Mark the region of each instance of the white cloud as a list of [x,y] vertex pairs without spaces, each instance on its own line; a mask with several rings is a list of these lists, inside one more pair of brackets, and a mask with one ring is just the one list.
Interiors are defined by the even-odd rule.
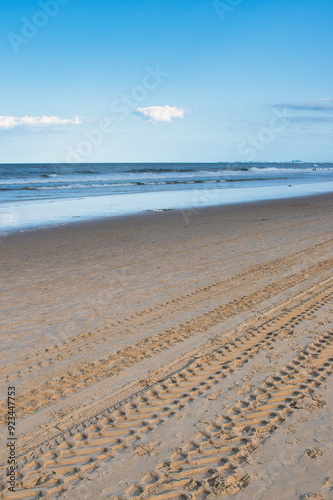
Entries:
[[54,116],[45,116],[39,117],[25,116],[21,117],[9,116],[0,116],[0,129],[12,129],[18,127],[37,127],[60,126],[74,124],[74,125],[82,123],[82,119],[76,116],[75,119],[69,119],[61,118]]
[[171,122],[172,119],[177,118],[183,118],[186,110],[182,108],[178,108],[174,106],[164,105],[166,106],[152,106],[144,108],[140,107],[136,108],[136,112],[140,114],[151,122],[155,122],[155,123],[160,121],[165,122]]

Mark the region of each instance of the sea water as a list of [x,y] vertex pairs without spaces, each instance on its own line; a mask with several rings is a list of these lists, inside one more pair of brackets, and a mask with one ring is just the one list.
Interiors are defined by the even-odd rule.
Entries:
[[221,204],[269,199],[286,198],[296,196],[333,192],[333,163],[184,163],[104,164],[0,164],[0,231],[4,233],[14,230],[20,230],[102,217],[130,214],[150,210],[183,209],[185,218],[189,219],[200,207]]

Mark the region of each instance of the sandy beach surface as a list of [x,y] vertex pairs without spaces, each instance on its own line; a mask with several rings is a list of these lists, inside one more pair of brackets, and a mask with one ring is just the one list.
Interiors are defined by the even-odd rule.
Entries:
[[[202,209],[186,217],[179,211],[157,212],[13,234],[1,237],[2,273],[2,305],[1,394],[1,471],[0,498],[33,499],[41,498],[84,499],[198,499],[232,497],[237,500],[258,499],[333,499],[333,322],[332,309],[333,287],[333,195],[317,196]],[[8,491],[8,431],[6,423],[8,387],[15,387],[16,493]]]

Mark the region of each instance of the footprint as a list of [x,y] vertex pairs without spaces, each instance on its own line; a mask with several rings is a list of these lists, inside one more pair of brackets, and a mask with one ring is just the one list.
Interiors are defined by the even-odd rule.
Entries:
[[313,449],[308,449],[306,452],[306,456],[311,459],[314,459],[318,457],[323,455],[323,451],[321,449],[315,448]]

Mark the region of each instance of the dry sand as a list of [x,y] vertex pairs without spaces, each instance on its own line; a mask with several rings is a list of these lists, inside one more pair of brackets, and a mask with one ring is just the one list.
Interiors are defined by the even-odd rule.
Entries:
[[[224,498],[233,495],[235,499],[333,499],[332,409],[333,405],[333,358],[332,195],[203,209],[186,224],[181,212],[155,213],[11,235],[1,238],[3,307],[1,365],[1,391],[4,400],[9,386],[16,386],[17,438],[16,452],[18,460],[16,493],[8,493],[5,475],[8,430],[1,425],[1,498],[126,499],[138,498],[179,499]],[[2,423],[7,411],[6,405],[1,406]]]

